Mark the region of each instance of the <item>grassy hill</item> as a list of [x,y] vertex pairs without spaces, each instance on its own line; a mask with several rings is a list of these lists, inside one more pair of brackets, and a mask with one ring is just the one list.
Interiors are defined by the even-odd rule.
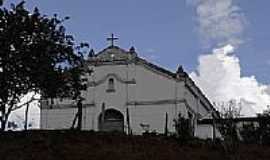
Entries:
[[184,144],[178,141],[177,139],[160,136],[130,136],[115,134],[111,134],[88,132],[64,131],[30,131],[26,132],[6,132],[0,135],[0,159],[3,160],[182,160],[225,160],[229,159],[258,160],[270,160],[270,147],[254,145],[240,145],[237,151],[237,154],[233,155],[226,153],[221,145],[216,145],[214,146],[210,143],[199,141],[193,141]]

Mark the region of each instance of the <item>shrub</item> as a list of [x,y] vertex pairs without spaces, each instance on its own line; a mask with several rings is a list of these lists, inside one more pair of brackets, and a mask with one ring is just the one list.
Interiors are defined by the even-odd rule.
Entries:
[[178,138],[184,141],[186,141],[192,138],[193,136],[193,130],[190,119],[186,118],[179,113],[177,119],[174,119],[174,125],[176,132]]

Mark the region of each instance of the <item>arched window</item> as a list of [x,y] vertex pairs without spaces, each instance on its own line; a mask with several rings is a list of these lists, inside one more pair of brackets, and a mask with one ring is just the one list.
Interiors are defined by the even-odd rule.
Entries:
[[109,92],[115,92],[115,85],[114,87],[115,83],[114,85],[114,79],[112,78],[111,77],[108,81],[108,87],[106,91]]

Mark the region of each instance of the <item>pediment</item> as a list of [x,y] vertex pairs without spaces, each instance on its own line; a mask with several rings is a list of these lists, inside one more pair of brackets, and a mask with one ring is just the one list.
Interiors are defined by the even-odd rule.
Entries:
[[136,57],[136,54],[133,53],[129,51],[125,51],[125,50],[120,48],[120,47],[115,46],[111,46],[98,53],[95,57],[96,60],[103,61],[114,61],[129,60],[134,59],[132,58]]
[[89,88],[90,87],[94,87],[104,83],[111,77],[115,78],[118,82],[125,84],[136,84],[136,83],[135,79],[128,80],[126,79],[121,78],[120,76],[114,73],[110,73],[106,75],[100,79],[96,81],[92,81],[88,83]]

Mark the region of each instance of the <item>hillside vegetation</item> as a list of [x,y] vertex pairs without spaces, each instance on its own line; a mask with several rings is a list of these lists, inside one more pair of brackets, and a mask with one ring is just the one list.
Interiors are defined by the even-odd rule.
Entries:
[[270,160],[270,147],[257,145],[248,145],[240,144],[236,152],[234,153],[227,153],[221,143],[214,145],[209,141],[194,140],[183,143],[179,140],[173,137],[155,136],[129,136],[117,134],[110,134],[90,132],[68,131],[30,131],[26,132],[5,132],[0,135],[0,159],[3,160],[182,160],[223,160],[232,159],[255,160]]

